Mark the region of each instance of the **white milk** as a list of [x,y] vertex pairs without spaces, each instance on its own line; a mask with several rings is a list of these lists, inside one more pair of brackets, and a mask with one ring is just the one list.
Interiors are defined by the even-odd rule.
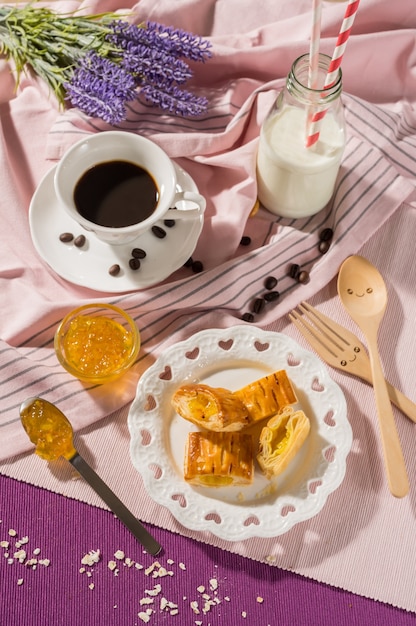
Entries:
[[324,117],[320,129],[319,141],[311,148],[305,147],[307,109],[286,104],[277,115],[271,117],[264,123],[261,131],[257,159],[258,198],[266,209],[282,217],[299,218],[314,214],[326,206],[332,195],[345,144],[345,128],[339,124],[329,110]]

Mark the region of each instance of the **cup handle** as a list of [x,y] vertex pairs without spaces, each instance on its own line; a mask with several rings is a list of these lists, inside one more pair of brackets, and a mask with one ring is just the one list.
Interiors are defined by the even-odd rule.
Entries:
[[170,217],[173,219],[194,219],[201,216],[204,212],[206,207],[206,200],[201,194],[191,191],[184,191],[180,192],[177,192],[175,196],[174,202],[175,208],[180,201],[189,201],[198,205],[197,208],[188,209],[170,208],[167,212],[164,217]]

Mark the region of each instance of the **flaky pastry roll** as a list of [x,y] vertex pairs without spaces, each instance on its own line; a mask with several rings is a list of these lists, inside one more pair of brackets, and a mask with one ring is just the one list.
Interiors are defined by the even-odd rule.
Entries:
[[270,417],[286,406],[298,402],[293,388],[285,370],[280,370],[257,380],[234,392],[234,396],[240,399],[245,406],[248,412],[249,422],[253,423]]
[[236,432],[214,432],[206,431],[204,432],[189,432],[185,448],[184,465],[184,477],[186,481],[194,485],[219,487],[220,486],[246,485],[252,482],[254,473],[252,436]]
[[178,414],[185,419],[200,427],[217,432],[223,431],[228,432],[237,431],[248,425],[247,410],[241,399],[236,396],[229,390],[222,388],[216,388],[203,384],[190,384],[183,385],[174,393],[172,400],[172,404]]
[[259,442],[259,451],[257,455],[257,460],[264,474],[269,478],[281,474],[287,467],[296,455],[305,441],[310,431],[310,421],[301,409],[296,411],[291,407],[287,407],[278,414],[269,420],[267,424],[261,431]]

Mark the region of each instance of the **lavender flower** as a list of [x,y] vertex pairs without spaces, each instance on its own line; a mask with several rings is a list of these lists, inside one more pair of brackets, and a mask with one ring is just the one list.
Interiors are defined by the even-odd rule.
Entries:
[[149,41],[149,45],[161,45],[167,51],[179,57],[184,57],[190,60],[203,62],[207,59],[211,57],[210,44],[208,41],[200,37],[179,29],[170,28],[154,22],[147,22],[146,31]]
[[103,57],[94,52],[89,52],[81,60],[74,72],[71,81],[65,85],[68,101],[88,115],[101,118],[111,124],[115,124],[126,118],[126,102],[133,100],[136,96],[135,89],[136,85],[134,77],[122,67]]
[[210,43],[202,38],[182,30],[164,26],[154,22],[147,22],[144,28],[141,28],[122,21],[115,21],[112,25],[113,35],[108,38],[112,42],[122,46],[122,41],[129,41],[146,46],[150,48],[162,50],[166,54],[171,55],[177,58],[182,57],[186,58],[190,60],[203,62],[211,57]]
[[199,116],[206,110],[208,102],[206,98],[202,97],[198,97],[188,91],[182,90],[175,86],[167,89],[163,90],[151,85],[146,85],[142,87],[141,92],[148,101],[162,109],[174,114],[184,116]]
[[[199,60],[203,60],[208,53],[207,49],[200,43],[199,39],[182,31],[170,29],[154,23],[147,23],[146,27],[140,27],[121,21],[115,21],[110,25],[112,32],[107,38],[116,48],[123,51],[121,65],[128,71],[137,77],[137,85],[152,84],[160,88],[170,87],[174,84],[182,84],[192,77],[193,73],[188,64],[178,57],[190,55]],[[183,38],[183,51],[179,44]]]
[[112,47],[112,51],[109,55],[113,60],[101,58],[98,53],[87,53],[80,61],[73,73],[72,79],[65,85],[68,100],[88,115],[99,117],[114,125],[126,118],[126,103],[135,98],[135,87],[153,105],[171,113],[184,116],[200,116],[206,109],[208,101],[178,87],[192,77],[192,71],[186,62],[178,57],[182,56],[197,61],[203,61],[210,56],[209,43],[182,30],[167,28],[161,25],[149,22],[145,27],[139,27],[120,20],[114,20],[110,25],[106,40]]
[[137,83],[142,84],[147,82],[154,83],[161,86],[175,83],[180,84],[185,83],[188,79],[192,77],[192,73],[188,65],[180,59],[178,59],[167,54],[162,50],[154,49],[141,45],[134,44],[129,42],[122,59],[121,64],[127,71],[137,76]]

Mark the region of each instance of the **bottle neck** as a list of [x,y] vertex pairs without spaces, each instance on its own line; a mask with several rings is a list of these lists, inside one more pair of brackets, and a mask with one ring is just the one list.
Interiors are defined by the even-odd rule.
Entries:
[[323,54],[319,54],[318,62],[315,74],[312,78],[309,61],[309,54],[305,54],[297,58],[294,62],[288,75],[286,83],[286,88],[290,95],[297,100],[307,105],[324,106],[328,106],[339,98],[342,92],[342,73],[339,67],[335,78],[328,87],[324,85],[327,78],[331,58]]

